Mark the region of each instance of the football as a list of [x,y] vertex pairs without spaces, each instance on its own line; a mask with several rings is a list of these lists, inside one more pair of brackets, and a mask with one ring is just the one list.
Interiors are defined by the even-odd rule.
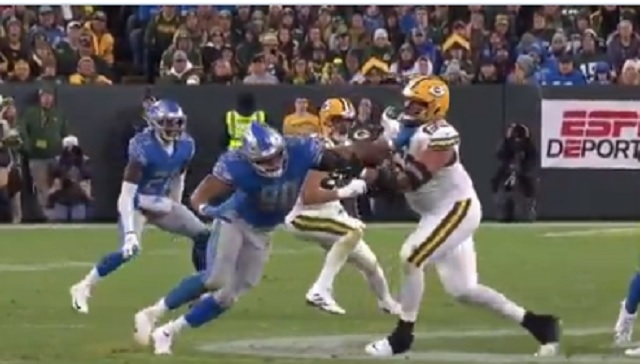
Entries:
[[392,155],[392,149],[391,145],[387,139],[383,137],[373,140],[360,140],[362,141],[354,140],[352,143],[352,150],[359,160],[367,167],[376,167]]

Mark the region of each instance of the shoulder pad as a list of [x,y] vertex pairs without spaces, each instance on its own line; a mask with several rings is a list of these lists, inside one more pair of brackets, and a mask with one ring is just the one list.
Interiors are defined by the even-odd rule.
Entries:
[[151,138],[154,136],[149,133],[143,132],[135,135],[129,140],[128,151],[129,159],[140,163],[144,165],[148,162],[147,150],[148,146],[154,141]]
[[235,179],[234,176],[238,171],[239,163],[243,160],[238,151],[232,150],[224,153],[220,156],[214,166],[211,174],[215,177],[229,184],[233,184]]
[[429,135],[429,147],[436,149],[446,149],[454,146],[459,144],[460,140],[459,134],[455,128],[446,122],[440,123],[435,123],[423,126],[422,131]]

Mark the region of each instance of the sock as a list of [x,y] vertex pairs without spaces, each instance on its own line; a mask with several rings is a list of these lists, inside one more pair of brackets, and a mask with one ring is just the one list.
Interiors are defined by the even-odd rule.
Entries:
[[637,272],[632,279],[630,283],[627,296],[625,302],[625,308],[628,313],[633,315],[637,312],[637,308],[640,301],[640,272]]
[[205,291],[204,283],[201,274],[197,273],[183,279],[174,289],[167,294],[163,300],[165,305],[169,310],[173,310],[197,298]]
[[510,300],[502,294],[489,287],[479,284],[472,290],[473,291],[466,295],[465,299],[470,302],[490,309],[518,323],[522,323],[525,316],[526,310]]
[[184,316],[182,316],[177,319],[170,322],[165,325],[166,330],[173,334],[177,334],[184,328],[189,326]]
[[166,304],[164,298],[161,299],[152,306],[148,308],[156,318],[159,318],[165,314],[169,311],[169,309]]
[[101,278],[96,267],[95,267],[90,270],[90,271],[85,277],[83,280],[84,283],[90,286],[92,286],[96,284],[100,279]]
[[400,302],[402,309],[400,319],[403,321],[416,322],[424,290],[424,273],[422,269],[414,266],[409,267],[406,266],[400,298]]
[[116,251],[108,254],[103,257],[98,263],[95,268],[100,278],[105,277],[113,272],[119,268],[123,264],[129,260],[125,259],[120,251]]
[[196,272],[202,271],[206,269],[206,258],[207,246],[209,238],[209,232],[197,235],[193,240],[192,253],[191,255],[192,263]]
[[184,317],[185,320],[190,327],[195,328],[199,327],[208,322],[212,321],[226,311],[226,309],[220,305],[212,295],[207,295],[199,300]]
[[316,281],[315,286],[328,291],[332,291],[333,284],[336,276],[345,264],[355,245],[353,239],[360,237],[354,233],[349,233],[335,242],[326,255],[323,267]]
[[378,263],[375,255],[364,241],[360,241],[350,256],[350,262],[360,270],[365,278],[371,291],[375,294],[376,298],[381,302],[387,302],[393,300],[393,299],[390,293],[389,286],[381,266]]

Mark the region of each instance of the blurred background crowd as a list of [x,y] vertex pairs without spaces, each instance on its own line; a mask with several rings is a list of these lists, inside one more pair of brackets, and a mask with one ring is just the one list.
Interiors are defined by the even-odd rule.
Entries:
[[329,6],[44,6],[1,6],[0,74],[3,82],[30,82],[37,79],[57,83],[83,84],[144,83],[201,84],[208,83],[287,84],[397,84],[416,74],[438,74],[453,84],[484,83],[510,83],[552,85],[610,84],[640,84],[640,39],[637,30],[640,20],[640,7],[592,6]]

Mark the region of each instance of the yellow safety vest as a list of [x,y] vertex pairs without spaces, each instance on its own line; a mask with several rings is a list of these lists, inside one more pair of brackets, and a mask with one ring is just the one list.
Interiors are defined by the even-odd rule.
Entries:
[[242,144],[242,140],[245,132],[248,127],[253,121],[257,121],[261,123],[265,123],[265,115],[264,111],[257,111],[249,116],[245,116],[238,114],[235,110],[226,112],[226,122],[230,140],[229,145],[229,149],[238,149]]

